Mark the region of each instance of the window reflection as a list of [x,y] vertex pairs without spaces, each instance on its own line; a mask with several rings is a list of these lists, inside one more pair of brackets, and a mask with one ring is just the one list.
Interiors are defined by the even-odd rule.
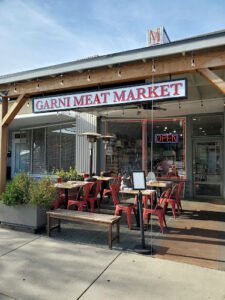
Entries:
[[152,171],[154,172],[156,177],[170,178],[175,177],[186,178],[185,159],[185,118],[177,118],[175,119],[168,119],[149,121],[146,120],[140,121],[123,120],[122,122],[118,120],[107,122],[108,130],[111,134],[115,134],[117,137],[115,141],[111,142],[112,152],[111,157],[107,156],[106,163],[106,169],[117,173],[128,174],[135,170],[145,170],[147,174]]

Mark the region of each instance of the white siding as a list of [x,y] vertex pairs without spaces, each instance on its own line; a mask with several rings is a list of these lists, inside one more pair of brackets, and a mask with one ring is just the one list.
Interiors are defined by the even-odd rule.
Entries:
[[[76,146],[76,169],[81,172],[85,172],[89,173],[89,165],[90,155],[89,144],[86,137],[84,136],[80,136],[81,133],[86,132],[96,132],[97,130],[97,118],[93,115],[86,113],[78,113],[77,118],[77,125]],[[96,144],[94,145],[93,158],[93,172],[96,172]]]

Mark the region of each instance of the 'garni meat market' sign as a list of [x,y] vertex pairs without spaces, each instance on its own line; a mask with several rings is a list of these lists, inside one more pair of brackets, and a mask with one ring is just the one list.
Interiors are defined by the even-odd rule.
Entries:
[[186,97],[186,79],[176,80],[172,81],[139,85],[135,86],[115,88],[114,89],[100,90],[88,92],[83,92],[70,94],[50,96],[47,97],[33,98],[33,112],[36,113],[65,110],[71,110],[83,108],[106,106],[126,105],[131,104],[136,104],[146,102],[152,100],[156,101],[168,99],[178,99]]

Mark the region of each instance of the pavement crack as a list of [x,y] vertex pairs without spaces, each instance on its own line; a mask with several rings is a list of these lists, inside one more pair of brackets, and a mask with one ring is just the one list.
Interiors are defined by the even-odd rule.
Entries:
[[105,272],[117,259],[122,253],[122,251],[120,251],[116,256],[115,258],[111,260],[111,261],[103,270],[95,279],[81,294],[78,298],[75,299],[77,300],[81,299],[81,298],[89,289]]
[[10,296],[1,292],[0,293],[0,300],[2,295],[3,296],[6,298],[6,297],[10,300],[11,299],[16,300],[16,298]]
[[1,258],[6,255],[8,255],[8,254],[17,250],[21,248],[34,241],[40,238],[40,236],[38,237],[33,239],[17,247],[12,249],[13,250],[10,250],[7,252],[1,255],[0,254],[0,258]]

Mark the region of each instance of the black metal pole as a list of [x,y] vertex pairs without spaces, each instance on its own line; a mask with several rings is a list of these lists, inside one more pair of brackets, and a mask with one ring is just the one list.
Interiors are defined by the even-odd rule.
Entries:
[[142,199],[142,194],[140,190],[137,196],[138,205],[139,215],[140,225],[141,241],[141,245],[139,245],[135,246],[134,251],[140,254],[148,255],[149,254],[153,254],[153,250],[151,246],[150,247],[146,247],[145,242],[144,230],[143,217]]
[[145,242],[144,231],[143,216],[142,201],[142,194],[140,190],[137,197],[138,200],[139,214],[140,229],[141,235],[141,240],[142,248],[145,249]]

